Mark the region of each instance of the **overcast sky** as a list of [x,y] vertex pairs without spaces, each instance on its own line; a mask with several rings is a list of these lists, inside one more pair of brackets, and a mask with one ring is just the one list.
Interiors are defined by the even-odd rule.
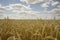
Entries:
[[57,19],[60,19],[60,0],[0,0],[0,19],[1,19],[8,16],[10,19],[41,19],[39,18],[46,19],[53,19],[54,15]]

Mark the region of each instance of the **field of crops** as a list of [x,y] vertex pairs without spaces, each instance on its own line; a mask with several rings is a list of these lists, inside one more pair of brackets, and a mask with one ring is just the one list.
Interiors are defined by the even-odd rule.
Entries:
[[5,19],[1,19],[0,22],[0,40],[60,40],[60,20],[13,20]]

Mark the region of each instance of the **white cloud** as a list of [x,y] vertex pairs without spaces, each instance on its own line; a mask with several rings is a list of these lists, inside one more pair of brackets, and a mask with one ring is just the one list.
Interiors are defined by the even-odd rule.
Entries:
[[33,11],[31,10],[30,6],[25,6],[21,4],[13,4],[9,6],[12,7],[12,12],[15,13],[19,14],[20,13],[24,12],[28,14],[35,14],[39,12]]
[[7,10],[18,9],[23,10],[27,10],[32,9],[30,7],[20,4],[9,4],[11,5],[0,7]]
[[29,10],[30,8],[24,5],[20,4],[11,4],[10,6],[14,9],[26,10]]
[[5,12],[6,10],[5,9],[0,7],[0,14]]
[[[9,18],[13,19],[17,18],[16,19],[22,18],[25,19],[26,18],[27,19],[36,18],[36,14],[38,14],[38,12],[34,11],[31,10],[30,6],[25,6],[21,4],[9,4],[11,5],[7,6],[0,7],[0,12],[2,15],[2,13],[7,15],[4,15],[4,17],[9,16]],[[8,12],[9,12],[9,13],[8,14]],[[35,16],[32,16],[33,15]]]
[[[21,4],[11,4],[7,6],[0,7],[0,13],[5,13],[6,15],[4,16],[5,17],[5,16],[9,16],[9,18],[12,18],[13,19],[14,18],[14,19],[17,19],[17,18],[20,19],[21,18],[21,19],[34,19],[34,18],[37,19],[38,18],[39,19],[40,18],[40,15],[39,12],[36,11],[34,11],[30,8],[30,5],[26,6]],[[40,2],[43,2],[42,5],[43,8],[46,8],[49,7],[49,4],[51,4],[52,6],[57,6],[59,3],[57,3],[52,0],[50,0],[48,1],[48,0],[45,1],[45,0],[20,0],[25,2],[29,4],[35,4]],[[60,13],[60,9],[59,8],[56,8],[50,11],[44,10],[45,12],[44,13],[56,14],[56,13]],[[6,11],[8,11],[12,13],[6,14],[7,12]],[[44,15],[41,15],[43,17],[47,16],[47,15],[44,16]],[[58,7],[60,7],[58,6]],[[51,1],[52,1],[52,2]],[[53,2],[54,2],[54,3]],[[42,12],[43,13],[43,12]]]
[[42,7],[46,8],[49,7],[48,3],[44,3],[43,2]]
[[57,15],[60,15],[60,8],[55,8],[49,11],[46,11],[47,14],[51,14],[51,18],[54,19],[55,16],[55,19],[60,19],[60,16]]
[[[53,7],[58,7],[53,9],[53,8],[52,9],[51,12],[55,12],[53,11],[52,10],[54,10],[58,8],[59,10],[60,7],[60,3],[57,1],[51,0],[47,0],[49,1],[46,1],[40,5],[42,6],[40,7],[44,8],[44,11],[42,12],[47,13],[51,13],[46,9],[48,9],[48,6],[50,9],[50,6]],[[57,14],[58,12],[55,11]],[[57,11],[58,11],[58,10],[57,10]]]
[[55,6],[59,4],[59,2],[52,2],[52,6]]
[[2,8],[6,10],[9,10],[14,9],[10,6],[3,6]]
[[60,8],[56,8],[50,11],[49,12],[53,14],[60,14]]
[[8,11],[12,10],[12,11],[17,13],[21,11],[28,11],[32,9],[28,6],[27,6],[20,4],[11,4],[7,6],[4,6],[0,7],[0,13],[5,13],[3,12]]
[[31,14],[34,15],[40,13],[36,11],[23,11],[27,14]]
[[49,0],[21,0],[19,1],[26,2],[28,4],[36,4],[36,3],[48,1]]
[[52,3],[52,5],[55,5],[59,2],[55,2],[55,0],[21,0],[19,1],[26,2],[28,4],[33,4],[40,3],[44,3],[49,2],[47,3]]
[[21,11],[19,10],[12,10],[13,13],[19,14]]
[[[41,7],[45,8],[43,9],[45,10],[41,13],[44,13],[51,14],[51,18],[54,18],[52,17],[56,15],[54,14],[59,14],[60,12],[60,5],[59,7],[60,3],[58,1],[52,0],[20,0],[20,1],[28,3],[26,4],[31,4],[42,3]],[[57,7],[59,8],[55,8],[50,11],[46,10],[48,9],[46,8],[51,6],[52,7]],[[29,14],[31,13],[30,11]],[[32,11],[32,13],[33,13],[33,12]]]

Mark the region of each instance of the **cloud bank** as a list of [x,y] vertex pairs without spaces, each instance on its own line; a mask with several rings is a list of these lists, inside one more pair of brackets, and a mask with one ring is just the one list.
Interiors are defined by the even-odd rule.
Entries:
[[[9,16],[10,19],[33,19],[36,18],[36,17],[33,16],[36,16],[36,14],[38,14],[38,12],[31,10],[31,8],[29,8],[29,7],[21,4],[11,4],[9,6],[2,6],[2,7],[0,7],[0,14],[4,15],[4,17]],[[4,15],[4,14],[6,14]],[[7,15],[5,16],[5,15]],[[2,14],[3,13],[3,14]]]
[[[54,17],[54,16],[58,16],[59,13],[60,13],[60,3],[58,1],[54,1],[54,0],[20,0],[21,2],[25,2],[29,6],[23,5],[22,4],[10,4],[8,6],[2,6],[2,5],[0,5],[0,14],[1,15],[0,18],[4,17],[9,16],[10,19],[39,19],[42,18],[45,19],[47,17],[49,19],[50,18],[51,19],[52,17]],[[40,4],[40,6],[38,5],[39,6],[39,8],[42,7],[44,10],[41,13],[40,11],[36,11],[32,9],[32,7],[31,7],[32,5],[30,4],[37,5],[37,4]],[[47,10],[47,9],[52,8],[51,10]],[[57,15],[55,15],[56,13]],[[53,7],[55,7],[53,8]]]
[[40,2],[44,2],[44,0],[21,0],[19,1],[26,2],[28,4],[35,4]]

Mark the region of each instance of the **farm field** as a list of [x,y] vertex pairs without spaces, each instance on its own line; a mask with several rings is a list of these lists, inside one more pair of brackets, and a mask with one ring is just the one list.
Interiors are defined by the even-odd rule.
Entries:
[[0,40],[60,40],[60,20],[16,20],[4,19],[0,19]]

